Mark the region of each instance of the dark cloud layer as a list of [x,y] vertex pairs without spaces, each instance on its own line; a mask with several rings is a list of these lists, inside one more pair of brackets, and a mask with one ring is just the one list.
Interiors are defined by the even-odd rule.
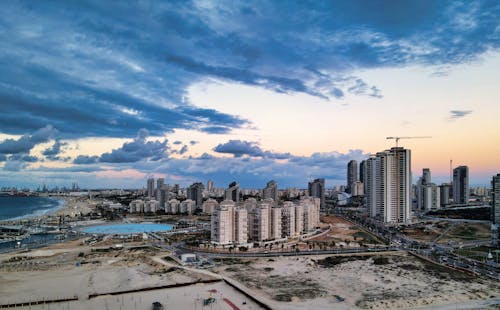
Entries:
[[290,153],[277,153],[269,151],[262,150],[258,143],[249,141],[235,140],[229,140],[228,142],[221,144],[217,145],[213,150],[216,152],[221,153],[231,154],[235,157],[241,157],[245,155],[252,157],[262,157],[278,159],[287,159],[292,157]]
[[323,98],[344,98],[346,93],[382,97],[382,90],[352,75],[353,70],[381,67],[396,67],[411,64],[436,65],[470,62],[485,52],[499,47],[498,22],[500,7],[499,1],[415,1],[401,3],[392,1],[323,1],[253,2],[251,7],[244,2],[141,2],[111,3],[104,1],[56,2],[1,2],[3,17],[0,26],[0,104],[4,113],[0,114],[1,133],[24,134],[50,124],[59,129],[63,137],[105,136],[120,137],[133,137],[139,128],[146,128],[156,136],[177,128],[195,129],[214,134],[224,134],[247,123],[243,118],[209,109],[193,107],[186,98],[186,88],[194,82],[209,77],[262,87],[278,92],[300,92]]
[[[237,179],[244,184],[259,184],[273,177],[283,184],[300,184],[310,176],[323,176],[332,180],[345,178],[345,161],[361,156],[360,150],[347,153],[318,153],[305,157],[263,150],[258,143],[234,139],[214,147],[216,152],[234,155],[222,159],[206,153],[197,158],[173,159],[169,153],[186,153],[188,142],[176,151],[169,149],[167,140],[153,140],[147,136],[162,136],[177,129],[191,129],[212,134],[228,134],[234,129],[252,126],[236,109],[230,114],[207,108],[196,107],[189,100],[187,90],[192,84],[209,78],[259,87],[282,93],[302,93],[328,100],[340,100],[349,96],[367,96],[381,99],[384,90],[377,87],[377,81],[366,81],[356,76],[355,72],[376,68],[393,68],[413,65],[447,67],[476,60],[489,51],[498,50],[500,43],[499,21],[500,1],[437,1],[429,0],[395,1],[253,1],[250,7],[246,1],[114,2],[90,0],[86,1],[0,1],[2,16],[0,27],[0,133],[21,135],[20,138],[0,141],[0,157],[5,171],[30,170],[30,163],[43,160],[63,160],[64,141],[86,137],[125,137],[134,139],[118,148],[97,156],[81,154],[72,160],[76,166],[69,168],[49,168],[30,171],[55,178],[72,178],[79,173],[92,174],[105,165],[117,170],[128,168],[144,172],[172,173],[181,178],[212,178],[222,183]],[[54,145],[42,151],[43,159],[29,154],[36,145],[54,140]],[[458,119],[471,114],[473,110],[451,110],[449,119]]]
[[18,139],[6,139],[0,142],[0,153],[4,154],[8,154],[29,153],[31,149],[37,145],[37,144],[49,141],[58,131],[50,125],[48,125],[30,134],[26,134]]

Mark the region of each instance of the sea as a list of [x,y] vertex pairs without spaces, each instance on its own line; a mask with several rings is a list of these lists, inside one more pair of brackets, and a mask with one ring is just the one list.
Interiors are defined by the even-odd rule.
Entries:
[[0,196],[0,221],[5,220],[17,220],[27,218],[42,216],[56,211],[64,205],[64,200],[51,197],[35,197],[13,196]]

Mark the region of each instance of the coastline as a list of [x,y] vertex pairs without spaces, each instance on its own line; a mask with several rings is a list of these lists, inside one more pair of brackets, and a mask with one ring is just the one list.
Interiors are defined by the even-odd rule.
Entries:
[[34,212],[9,218],[1,219],[0,218],[0,222],[8,222],[17,221],[30,220],[38,218],[42,218],[46,216],[50,216],[67,207],[67,200],[62,197],[56,196],[58,197],[43,197],[55,201],[57,201],[57,205],[50,208],[34,210]]
[[27,221],[47,218],[53,216],[68,216],[73,217],[77,215],[82,214],[88,213],[92,211],[89,200],[87,199],[81,200],[75,197],[57,196],[51,196],[46,198],[57,201],[57,205],[51,208],[45,209],[34,210],[34,212],[14,217],[3,219],[0,220],[0,223],[17,222]]

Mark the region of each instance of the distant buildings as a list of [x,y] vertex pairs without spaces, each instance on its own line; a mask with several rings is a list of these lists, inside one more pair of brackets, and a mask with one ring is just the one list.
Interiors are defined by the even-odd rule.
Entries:
[[378,153],[367,160],[367,206],[371,217],[379,218],[382,222],[395,224],[406,223],[410,220],[410,207],[411,203],[410,194],[412,185],[411,176],[411,151],[400,147],[394,147],[389,150]]
[[492,200],[491,219],[492,225],[491,223],[492,245],[498,247],[500,244],[499,239],[500,241],[500,173],[495,176],[493,176],[491,184],[492,188]]
[[453,200],[454,204],[467,204],[469,200],[469,170],[467,166],[459,166],[453,170]]
[[154,196],[154,178],[149,178],[147,181],[147,197],[149,198],[153,198]]
[[239,198],[240,194],[239,184],[236,182],[231,182],[228,187],[225,191],[225,195],[224,196],[225,200],[231,200],[234,202],[239,202]]
[[208,214],[212,214],[219,204],[215,199],[211,198],[210,198],[203,202],[202,208],[202,212]]
[[440,191],[440,187],[435,184],[431,182],[431,172],[429,168],[424,168],[422,172],[422,176],[418,180],[416,188],[417,208],[419,210],[435,210],[441,208],[441,202],[440,197],[441,193]]
[[347,169],[347,181],[346,192],[350,194],[352,194],[352,184],[357,181],[358,181],[358,168],[357,161],[355,160],[351,160],[348,162]]
[[316,179],[308,184],[308,190],[309,196],[313,197],[320,198],[320,208],[323,209],[325,208],[325,179],[323,178],[318,178],[320,179]]
[[214,181],[210,180],[208,180],[207,183],[207,188],[206,188],[209,193],[212,193],[214,190]]
[[189,187],[187,191],[187,198],[192,200],[195,201],[196,208],[200,208],[202,207],[203,199],[203,193],[204,187],[202,183],[201,182],[198,182],[194,183],[190,186]]
[[263,199],[268,199],[270,198],[277,202],[279,201],[278,194],[278,188],[277,183],[273,180],[272,180],[268,182],[266,186],[263,190]]
[[440,204],[441,208],[444,208],[449,206],[450,204],[450,199],[451,185],[447,183],[444,183],[439,186],[440,190]]

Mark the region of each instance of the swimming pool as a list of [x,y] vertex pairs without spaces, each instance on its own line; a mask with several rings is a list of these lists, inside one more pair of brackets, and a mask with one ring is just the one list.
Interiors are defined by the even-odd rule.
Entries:
[[121,223],[119,224],[109,224],[93,226],[86,227],[82,229],[85,232],[95,234],[131,234],[147,232],[152,232],[169,231],[173,229],[172,225],[165,224],[149,223]]

